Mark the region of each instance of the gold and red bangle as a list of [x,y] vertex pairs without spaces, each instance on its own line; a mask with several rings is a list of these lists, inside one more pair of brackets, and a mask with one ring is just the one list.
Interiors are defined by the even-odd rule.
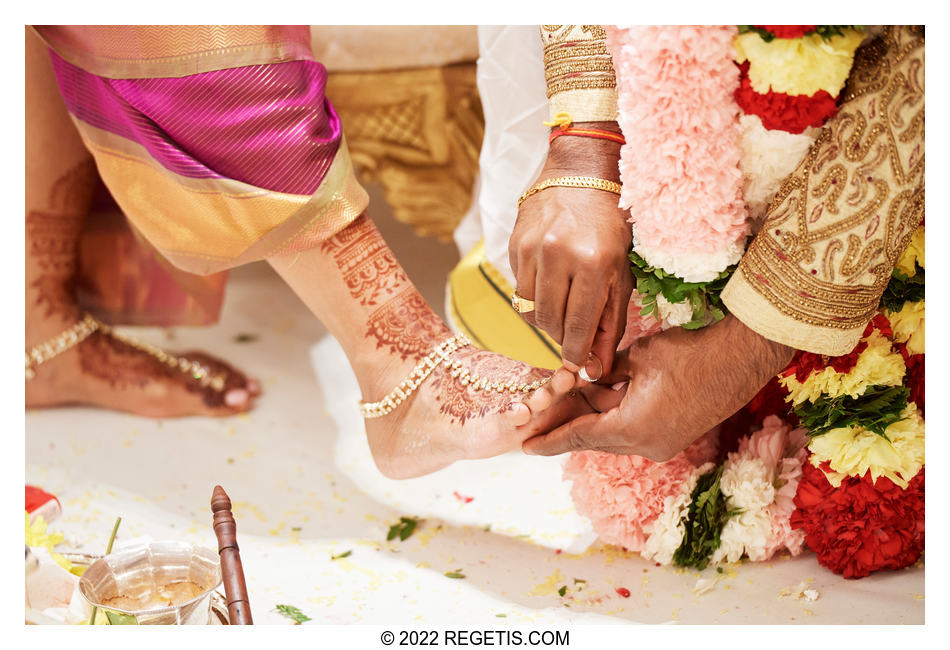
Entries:
[[614,132],[605,130],[565,127],[563,126],[552,131],[549,137],[549,144],[558,137],[565,135],[569,135],[602,139],[616,142],[622,145],[625,144],[625,139],[621,134]]

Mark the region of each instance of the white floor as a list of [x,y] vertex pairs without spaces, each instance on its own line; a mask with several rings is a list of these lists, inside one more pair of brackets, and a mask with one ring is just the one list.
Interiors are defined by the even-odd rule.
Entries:
[[[424,478],[395,483],[380,476],[372,463],[357,410],[358,387],[339,347],[265,264],[233,272],[221,324],[208,329],[138,330],[135,335],[170,349],[202,348],[232,361],[261,380],[264,392],[250,415],[223,419],[192,418],[158,421],[78,407],[26,414],[26,477],[60,497],[65,514],[51,528],[65,532],[67,545],[78,551],[102,552],[115,516],[123,516],[118,544],[137,536],[187,540],[215,548],[209,501],[214,484],[224,485],[233,502],[252,609],[256,623],[289,623],[272,609],[278,604],[295,605],[317,623],[422,623],[474,625],[597,623],[643,623],[920,624],[924,618],[924,570],[922,566],[848,582],[819,566],[812,554],[729,568],[710,593],[693,594],[699,572],[658,567],[615,549],[592,545],[588,526],[574,511],[557,460],[516,455],[460,464]],[[408,228],[383,221],[381,226],[429,300],[440,311],[445,276],[456,258],[453,247],[413,238]],[[425,518],[419,530],[405,542],[385,542],[388,526],[406,514]],[[814,603],[780,596],[779,592],[806,579],[821,595]],[[235,342],[242,332],[260,337],[253,343]],[[465,579],[450,579],[444,573],[459,570]],[[350,550],[350,557],[331,561],[331,556]],[[620,586],[630,590],[629,599],[615,592]]]

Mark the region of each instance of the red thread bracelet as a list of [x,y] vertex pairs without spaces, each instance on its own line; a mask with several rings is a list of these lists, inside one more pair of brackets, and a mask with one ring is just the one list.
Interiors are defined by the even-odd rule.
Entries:
[[566,128],[563,127],[552,131],[549,137],[549,144],[555,139],[563,135],[573,135],[583,137],[588,137],[607,140],[623,144],[625,144],[625,138],[620,134],[609,131],[592,129]]

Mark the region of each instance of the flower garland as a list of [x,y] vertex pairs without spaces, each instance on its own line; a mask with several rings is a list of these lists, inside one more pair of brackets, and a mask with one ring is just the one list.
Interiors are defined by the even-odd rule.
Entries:
[[691,284],[715,281],[724,270],[740,261],[749,231],[741,194],[742,174],[739,169],[738,108],[733,97],[738,82],[731,59],[736,29],[728,27],[607,27],[607,44],[612,52],[618,91],[618,120],[626,140],[620,159],[621,180],[635,178],[637,182],[622,182],[620,206],[631,210],[634,251],[649,266]]
[[[797,556],[807,544],[822,565],[849,578],[915,563],[923,549],[924,403],[924,230],[922,224],[899,260],[882,300],[882,308],[851,353],[833,358],[801,352],[739,412],[667,463],[594,452],[574,452],[564,468],[575,504],[604,541],[626,547],[657,563],[704,568],[711,563],[766,560],[782,550]],[[724,317],[718,296],[750,234],[757,230],[771,197],[811,146],[818,129],[833,114],[863,33],[858,26],[742,26],[734,28],[606,28],[616,73],[620,124],[628,143],[621,150],[622,207],[631,209],[634,244],[631,260],[637,284],[622,345],[672,326],[699,328]],[[716,442],[725,457],[716,465]],[[731,171],[736,165],[742,172],[737,182]]]

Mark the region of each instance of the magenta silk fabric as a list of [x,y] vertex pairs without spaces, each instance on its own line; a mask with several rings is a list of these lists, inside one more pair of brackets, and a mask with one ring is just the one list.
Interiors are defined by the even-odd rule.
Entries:
[[176,78],[108,79],[89,73],[50,52],[63,98],[70,112],[85,123],[141,144],[155,160],[174,173],[193,178],[229,178],[275,192],[310,195],[321,185],[339,147],[342,132],[339,118],[324,95],[327,73],[322,63],[306,60],[233,68]]

